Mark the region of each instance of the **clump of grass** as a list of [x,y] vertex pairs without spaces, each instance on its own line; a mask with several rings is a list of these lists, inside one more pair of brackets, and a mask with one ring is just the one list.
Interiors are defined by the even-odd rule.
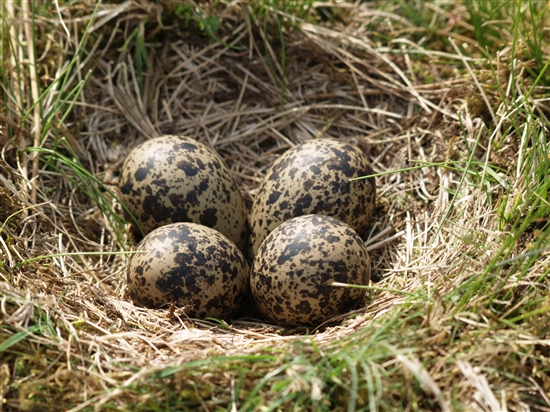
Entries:
[[[7,410],[402,410],[549,410],[550,262],[548,109],[545,83],[549,58],[544,21],[548,6],[536,1],[494,3],[478,0],[442,4],[431,2],[336,3],[292,2],[178,4],[59,4],[59,10],[37,5],[26,18],[17,7],[2,15],[2,118],[8,124],[3,155],[0,200],[11,208],[0,228],[0,320],[0,397]],[[135,306],[125,298],[126,223],[122,206],[117,201],[117,174],[126,152],[144,138],[165,133],[187,134],[215,148],[231,168],[249,205],[268,165],[288,147],[308,139],[327,135],[359,143],[372,159],[379,195],[369,246],[377,283],[369,286],[365,307],[313,329],[289,329],[263,323],[262,319],[202,320],[186,318],[184,310],[149,310]],[[26,43],[25,23],[46,34]],[[55,77],[46,78],[51,57],[59,62]],[[34,55],[27,67],[16,64]]]

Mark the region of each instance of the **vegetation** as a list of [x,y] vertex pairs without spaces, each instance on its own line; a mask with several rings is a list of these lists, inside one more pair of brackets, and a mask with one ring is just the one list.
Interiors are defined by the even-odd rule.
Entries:
[[[550,120],[550,3],[538,0],[374,1],[360,2],[264,1],[38,2],[2,2],[0,41],[2,88],[0,111],[0,397],[3,410],[123,410],[140,411],[207,410],[327,410],[437,410],[550,411]],[[253,310],[234,321],[188,319],[182,309],[147,310],[133,305],[125,295],[125,260],[136,243],[128,223],[132,218],[117,200],[117,181],[121,163],[128,151],[145,138],[168,133],[186,134],[215,148],[234,172],[249,206],[266,168],[289,147],[307,139],[329,136],[355,141],[370,155],[377,178],[378,205],[368,243],[375,269],[364,308],[314,328],[289,329],[263,322]]]

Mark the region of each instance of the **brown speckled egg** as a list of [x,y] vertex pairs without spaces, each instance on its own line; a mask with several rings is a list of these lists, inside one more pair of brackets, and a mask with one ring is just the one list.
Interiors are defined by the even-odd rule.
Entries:
[[283,222],[294,217],[310,214],[321,214],[335,217],[346,223],[363,236],[371,219],[375,203],[375,183],[373,178],[351,181],[349,179],[373,174],[368,158],[358,147],[343,141],[327,138],[305,142],[289,150],[276,160],[267,172],[254,201],[251,213],[250,255],[254,256],[262,242],[270,232]]
[[179,136],[163,136],[146,141],[132,150],[123,164],[120,182],[121,200],[136,217],[146,234],[157,227],[176,222],[192,222],[216,229],[226,236],[244,252],[248,242],[248,226],[246,206],[236,183],[229,169],[220,157],[205,145],[190,138]]
[[251,279],[251,292],[258,308],[265,317],[274,323],[291,326],[306,325],[317,325],[337,315],[346,313],[362,303],[366,292],[362,289],[332,286],[333,281],[357,285],[367,285],[370,280],[370,260],[364,243],[351,227],[337,219],[323,215],[308,215],[294,218],[283,223],[270,233],[261,245],[254,261]]
[[232,315],[240,308],[248,296],[250,270],[242,252],[227,238],[215,230],[195,223],[174,223],[156,229],[150,233],[137,245],[136,250],[141,252],[130,255],[127,276],[127,282],[129,295],[135,303],[151,308],[169,307],[173,304],[187,308],[186,314],[191,317],[201,318],[208,317],[224,318]]

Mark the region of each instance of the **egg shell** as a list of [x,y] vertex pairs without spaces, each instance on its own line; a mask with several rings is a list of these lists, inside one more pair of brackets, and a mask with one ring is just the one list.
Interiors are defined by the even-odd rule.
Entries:
[[260,247],[254,260],[251,281],[251,292],[259,311],[268,319],[277,324],[293,326],[306,325],[317,325],[337,315],[346,313],[356,308],[363,302],[365,295],[364,289],[332,286],[333,281],[357,285],[369,285],[371,266],[367,250],[362,240],[351,227],[335,218],[323,215],[306,215],[286,221],[269,234]]
[[349,179],[373,174],[368,158],[357,146],[339,140],[326,138],[308,141],[292,148],[279,157],[267,172],[260,186],[252,207],[250,221],[251,226],[250,245],[250,256],[254,256],[262,242],[270,232],[283,222],[297,216],[312,214],[321,214],[336,217],[349,225],[361,235],[364,235],[371,219],[375,204],[375,182],[373,178],[351,181]]
[[127,283],[129,295],[135,303],[151,308],[168,307],[173,304],[183,307],[187,307],[186,314],[191,317],[202,318],[207,317],[226,318],[236,313],[249,295],[249,285],[250,269],[241,251],[227,238],[215,230],[195,223],[174,223],[156,229],[147,235],[136,247],[136,253],[130,256],[127,274]]
[[248,241],[248,223],[246,206],[235,180],[230,171],[218,154],[203,144],[187,137],[167,135],[148,140],[132,150],[123,164],[120,182],[121,200],[136,217],[146,234],[158,227],[177,222],[192,222],[216,229],[226,236],[245,253]]

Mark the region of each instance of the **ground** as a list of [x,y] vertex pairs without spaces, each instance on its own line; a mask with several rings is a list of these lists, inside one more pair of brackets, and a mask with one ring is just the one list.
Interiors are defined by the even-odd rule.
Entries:
[[[47,3],[9,2],[3,3],[0,192],[0,322],[0,392],[3,410],[417,410],[550,411],[550,300],[549,149],[548,5],[542,1],[358,2],[266,2],[59,2]],[[377,185],[377,203],[367,243],[373,265],[373,277],[364,307],[315,328],[284,328],[251,316],[226,321],[187,319],[184,309],[146,309],[133,304],[126,294],[126,264],[136,242],[117,197],[121,164],[128,152],[142,141],[161,134],[185,134],[218,151],[233,173],[249,208],[267,168],[284,152],[302,141],[330,136],[358,144],[371,160]]]

